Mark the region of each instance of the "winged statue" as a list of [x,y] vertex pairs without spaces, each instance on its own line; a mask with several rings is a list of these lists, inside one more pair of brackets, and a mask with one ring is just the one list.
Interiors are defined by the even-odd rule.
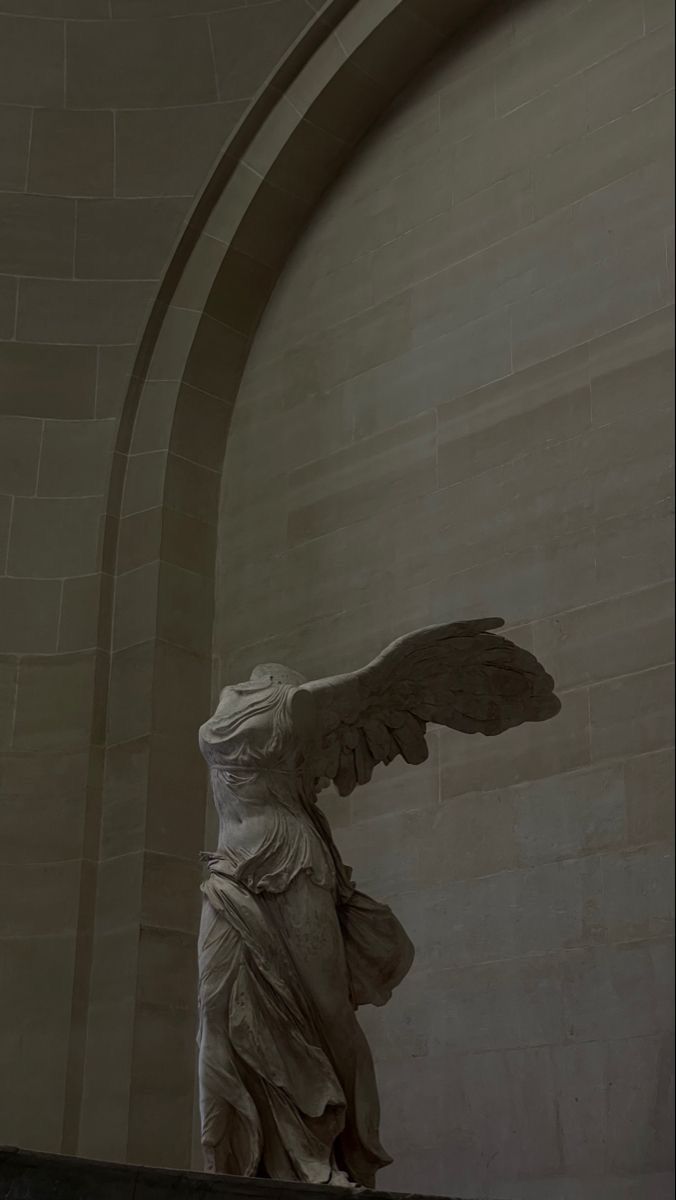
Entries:
[[379,1139],[379,1105],[372,1058],[355,1013],[361,1005],[383,1005],[411,967],[415,950],[391,909],[358,891],[333,841],[328,822],[317,802],[319,792],[331,782],[343,797],[370,780],[375,767],[399,758],[416,765],[427,758],[426,727],[431,724],[492,737],[520,724],[553,718],[560,709],[551,678],[532,655],[494,632],[505,623],[498,618],[429,627],[399,638],[363,669],[311,682],[278,663],[256,666],[247,682],[223,688],[215,714],[199,729],[200,748],[210,770],[212,792],[219,819],[218,849],[203,855],[207,865],[199,939],[199,1005],[198,1066],[202,1145],[208,1172],[354,1187],[373,1187],[377,1170],[391,1162]]

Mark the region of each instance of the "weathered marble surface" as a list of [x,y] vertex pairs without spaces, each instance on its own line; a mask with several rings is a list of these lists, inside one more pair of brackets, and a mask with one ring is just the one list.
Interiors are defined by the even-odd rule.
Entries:
[[414,765],[427,759],[426,726],[431,723],[490,737],[527,721],[545,721],[560,710],[551,679],[531,654],[491,632],[503,624],[498,618],[430,627],[399,639],[362,670],[309,683],[291,669],[273,663],[255,668],[249,681],[224,688],[215,714],[200,728],[200,747],[209,767],[220,827],[218,849],[209,855],[199,946],[199,1085],[205,1165],[210,1172],[324,1184],[374,1186],[377,1170],[392,1161],[379,1142],[379,1104],[372,1057],[355,1014],[360,1005],[384,1005],[413,962],[413,946],[391,910],[357,891],[316,802],[318,791],[330,781],[342,797],[370,779],[375,766],[402,757]]
[[[340,1200],[350,1194],[346,1189],[302,1184],[209,1175],[129,1165],[114,1164],[70,1157],[37,1153],[10,1147],[0,1147],[0,1197],[4,1200],[333,1200]],[[372,1191],[361,1193],[370,1200],[441,1200],[417,1194]]]

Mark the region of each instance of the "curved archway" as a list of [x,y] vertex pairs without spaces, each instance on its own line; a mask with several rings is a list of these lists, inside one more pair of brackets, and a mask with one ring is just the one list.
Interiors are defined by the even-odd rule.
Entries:
[[[124,409],[113,466],[105,527],[101,618],[108,655],[100,675],[98,710],[105,715],[105,774],[102,821],[122,813],[134,832],[134,852],[99,866],[91,986],[95,988],[112,948],[106,913],[123,907],[129,938],[116,950],[132,978],[142,979],[160,955],[172,954],[187,973],[192,962],[199,896],[198,854],[203,841],[204,773],[195,744],[196,716],[207,713],[210,698],[214,566],[219,483],[232,408],[256,326],[289,252],[319,198],[370,127],[410,79],[461,26],[485,6],[485,0],[450,5],[444,0],[335,0],[322,8],[311,28],[299,39],[233,135],[188,223],[163,282],[138,354]],[[95,1101],[100,1060],[115,1022],[126,1050],[115,1089],[117,1130],[113,1140],[130,1160],[179,1165],[185,1161],[186,1117],[192,1104],[192,1012],[188,1007],[173,1015],[161,1040],[147,1036],[159,1013],[150,1009],[142,988],[136,987],[132,1002],[119,1003],[99,1029],[90,1013],[83,1090],[84,1107]],[[162,1073],[167,1052],[177,1060],[175,1085],[182,1093],[158,1126],[157,1097],[145,1081]],[[92,1150],[81,1137],[80,1153]]]

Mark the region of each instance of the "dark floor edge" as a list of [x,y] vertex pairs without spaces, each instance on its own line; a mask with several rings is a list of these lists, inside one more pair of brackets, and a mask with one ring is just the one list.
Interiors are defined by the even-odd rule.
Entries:
[[357,1196],[370,1200],[459,1200],[459,1198],[379,1190],[354,1190],[329,1186],[212,1175],[199,1172],[118,1163],[26,1150],[19,1147],[0,1146],[0,1200],[166,1200],[277,1200],[343,1200]]

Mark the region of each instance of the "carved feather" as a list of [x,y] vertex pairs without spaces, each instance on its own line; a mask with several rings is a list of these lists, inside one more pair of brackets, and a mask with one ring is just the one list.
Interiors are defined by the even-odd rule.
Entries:
[[551,719],[561,708],[553,689],[553,681],[533,655],[492,632],[505,622],[492,618],[430,627],[399,638],[367,666],[355,672],[308,683],[298,690],[315,705],[316,735],[312,746],[306,747],[317,775],[332,779],[343,796],[370,779],[375,766],[400,756],[410,763],[421,763],[427,756],[425,725],[433,723],[471,734],[496,735],[522,723]]

